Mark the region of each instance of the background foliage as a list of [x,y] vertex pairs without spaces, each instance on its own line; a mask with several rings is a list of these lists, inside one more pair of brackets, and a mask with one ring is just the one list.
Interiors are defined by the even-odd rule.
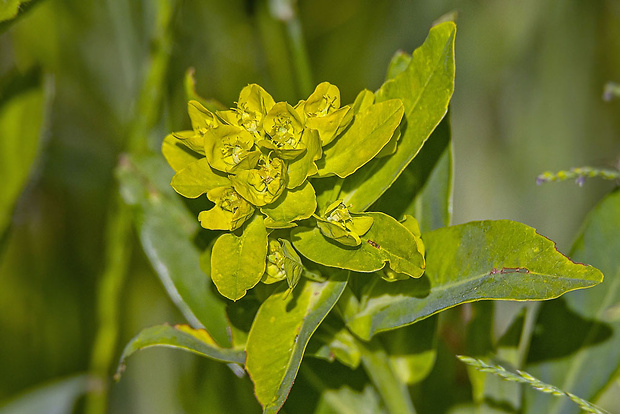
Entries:
[[[10,117],[23,121],[0,132],[0,154],[4,185],[0,193],[0,225],[10,221],[9,228],[0,228],[0,368],[0,402],[34,385],[88,369],[98,324],[95,305],[107,257],[110,235],[104,232],[110,211],[115,209],[117,191],[113,170],[123,149],[145,145],[156,150],[168,131],[188,128],[183,81],[186,68],[195,67],[198,93],[231,105],[241,88],[251,82],[260,83],[278,99],[294,102],[305,95],[296,85],[282,24],[272,18],[264,1],[177,1],[167,23],[172,1],[30,1],[16,20],[0,22],[0,105],[19,95],[24,103],[12,106]],[[421,1],[300,1],[299,10],[315,82],[326,80],[339,86],[346,104],[363,88],[376,89],[383,81],[388,61],[398,48],[410,52],[424,41],[431,22],[451,10],[459,10],[456,89],[452,102],[451,115],[455,160],[454,224],[480,219],[505,218],[524,222],[557,242],[561,251],[567,252],[587,211],[613,186],[607,182],[588,181],[582,189],[567,182],[539,187],[534,184],[537,173],[573,166],[614,163],[620,151],[620,101],[605,103],[600,99],[605,82],[620,79],[620,5],[615,1],[512,2],[507,0],[484,2],[463,0]],[[248,383],[236,381],[227,367],[189,355],[158,349],[136,355],[122,382],[112,387],[110,412],[157,413],[221,409],[233,412],[228,395],[241,396],[233,404],[257,407]],[[163,290],[138,244],[136,249],[120,249],[119,260],[130,261],[130,271],[118,304],[121,323],[116,352],[141,328],[165,321],[185,321]],[[159,48],[170,52],[169,64],[152,58],[151,52]],[[21,195],[14,205],[11,195],[21,188]]]

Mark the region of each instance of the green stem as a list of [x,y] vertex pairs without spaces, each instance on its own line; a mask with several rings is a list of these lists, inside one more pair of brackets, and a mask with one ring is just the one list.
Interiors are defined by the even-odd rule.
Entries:
[[396,414],[415,414],[416,412],[410,397],[407,386],[397,378],[391,367],[388,357],[384,349],[376,339],[369,342],[364,342],[360,340],[355,340],[361,352],[361,357],[363,366],[369,377],[376,387],[384,402],[389,413]]
[[[106,414],[107,408],[109,377],[114,360],[117,344],[118,334],[120,299],[128,269],[132,246],[131,240],[132,218],[131,210],[123,203],[120,194],[116,194],[113,209],[107,224],[106,249],[106,266],[100,282],[97,298],[98,329],[91,357],[90,372],[93,377],[101,380],[102,386],[89,393],[86,398],[85,414]],[[153,43],[156,45],[153,52],[150,66],[141,91],[132,123],[129,127],[128,139],[126,143],[126,150],[135,153],[148,151],[147,138],[149,132],[157,122],[169,63],[172,43],[171,24],[175,4],[175,0],[159,0],[159,7]]]
[[118,325],[121,294],[128,269],[132,246],[130,242],[132,213],[123,203],[119,194],[115,198],[112,212],[108,220],[106,243],[106,267],[98,288],[97,301],[98,330],[96,335],[91,357],[90,372],[92,376],[101,380],[102,386],[87,395],[85,412],[89,414],[105,414],[107,407],[108,377],[115,355],[119,329]]

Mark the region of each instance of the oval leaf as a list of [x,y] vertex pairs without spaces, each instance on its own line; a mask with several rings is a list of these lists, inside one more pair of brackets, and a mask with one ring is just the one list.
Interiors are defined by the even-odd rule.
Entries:
[[130,341],[125,347],[121,356],[115,379],[119,379],[125,368],[125,360],[130,356],[136,352],[146,348],[158,346],[175,348],[187,351],[219,361],[242,364],[245,362],[245,353],[242,349],[220,348],[205,329],[194,329],[187,325],[158,325],[143,330]]
[[324,149],[324,156],[317,163],[319,169],[318,173],[322,176],[336,175],[342,178],[349,176],[376,156],[390,140],[399,125],[404,113],[403,103],[398,99],[393,99],[373,105],[356,115],[351,126],[338,138]]
[[245,227],[241,236],[237,236],[233,234],[223,234],[216,241],[212,249],[211,266],[212,279],[218,290],[225,297],[235,301],[243,297],[247,290],[255,286],[260,280],[265,270],[268,241],[267,240],[267,232],[261,214],[256,214]]
[[346,205],[352,205],[356,211],[364,211],[388,189],[417,154],[434,129],[445,115],[454,89],[454,43],[457,26],[452,22],[446,22],[433,27],[423,45],[414,51],[411,61],[407,69],[385,83],[376,93],[376,102],[397,98],[401,99],[405,108],[405,119],[401,130],[402,134],[395,154],[384,159],[372,160],[343,183],[341,195]]
[[172,179],[170,184],[174,189],[179,194],[189,198],[196,198],[212,189],[231,185],[230,180],[224,175],[215,172],[209,165],[207,159],[203,157],[189,164],[175,175]]
[[267,228],[278,228],[293,227],[292,221],[307,219],[315,212],[317,206],[315,190],[307,180],[303,185],[292,190],[285,190],[282,196],[276,202],[261,208],[261,212],[266,215],[265,224]]
[[602,281],[602,273],[593,267],[573,262],[557,251],[552,241],[536,233],[535,229],[520,223],[506,220],[474,222],[440,229],[422,235],[426,251],[426,272],[424,278],[391,283],[379,281],[363,300],[366,304],[356,315],[347,319],[347,326],[361,338],[370,339],[375,333],[410,324],[436,313],[459,304],[486,299],[515,300],[541,300],[555,298],[569,291],[594,286]]
[[349,247],[333,241],[323,236],[318,228],[300,227],[292,230],[291,235],[294,246],[302,255],[315,262],[326,266],[346,269],[361,272],[372,272],[380,270],[389,262],[393,271],[400,273],[404,273],[412,277],[421,277],[424,270],[424,258],[421,253],[418,244],[422,241],[413,235],[408,229],[391,217],[383,213],[373,212],[367,215],[373,218],[373,224],[369,231],[361,237],[362,242],[360,246]]
[[306,346],[312,335],[339,298],[345,288],[348,277],[346,272],[334,272],[330,280],[321,283],[305,280],[291,293],[284,291],[271,295],[261,306],[256,316],[249,334],[246,349],[247,354],[246,367],[255,386],[255,395],[263,407],[265,413],[276,413],[285,401],[292,386],[301,362]]
[[[175,172],[179,172],[190,164],[198,160],[203,156],[199,155],[182,144],[180,140],[171,134],[169,134],[164,139],[162,143],[162,153],[169,165]],[[183,131],[189,133],[193,133],[193,131]]]

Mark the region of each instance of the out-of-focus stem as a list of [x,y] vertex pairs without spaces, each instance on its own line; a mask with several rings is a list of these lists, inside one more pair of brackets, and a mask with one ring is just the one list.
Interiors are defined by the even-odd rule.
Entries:
[[299,92],[304,97],[310,95],[313,89],[313,85],[312,72],[310,66],[308,54],[303,36],[303,32],[301,23],[299,19],[295,3],[295,0],[270,0],[269,4],[272,15],[277,19],[285,23],[291,51],[294,68],[296,73]]
[[[97,295],[97,309],[98,327],[90,363],[90,373],[93,378],[100,380],[102,386],[90,392],[87,396],[85,410],[86,414],[105,414],[107,410],[109,381],[115,360],[118,337],[120,300],[129,265],[132,247],[132,214],[117,192],[107,225],[106,242],[106,260]],[[153,42],[154,46],[150,65],[138,100],[126,143],[125,150],[131,153],[143,153],[148,151],[147,138],[149,132],[157,122],[163,95],[162,91],[168,69],[172,43],[171,22],[176,0],[159,0],[157,20]]]

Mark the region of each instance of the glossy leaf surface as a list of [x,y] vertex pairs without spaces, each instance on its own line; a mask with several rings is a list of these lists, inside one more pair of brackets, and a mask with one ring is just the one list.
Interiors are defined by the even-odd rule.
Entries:
[[347,274],[341,271],[333,273],[330,279],[322,283],[305,280],[293,291],[289,294],[285,291],[273,294],[262,304],[256,316],[249,335],[246,350],[247,354],[246,367],[255,386],[256,397],[264,408],[265,413],[277,412],[286,399],[296,377],[307,343],[312,335],[339,298],[347,283]]
[[211,269],[212,279],[219,292],[228,299],[237,300],[243,297],[248,289],[252,288],[259,282],[265,271],[267,250],[267,233],[262,216],[257,214],[245,225],[241,237],[231,233],[221,235],[216,241],[213,247],[211,261]]
[[117,380],[125,368],[125,360],[130,356],[136,352],[151,347],[167,347],[179,349],[191,352],[206,357],[220,361],[242,364],[245,362],[245,355],[244,351],[240,349],[222,348],[214,341],[204,329],[194,329],[187,325],[178,325],[172,326],[167,324],[150,327],[143,330],[130,341],[125,347],[121,356],[117,373]]
[[422,238],[426,249],[426,272],[422,278],[390,283],[379,281],[363,300],[364,304],[359,313],[347,321],[347,325],[361,338],[370,338],[376,333],[416,322],[442,310],[464,303],[486,299],[519,300],[541,300],[555,298],[569,291],[594,286],[602,281],[602,273],[593,267],[572,262],[556,250],[554,243],[524,224],[505,220],[474,222],[440,229],[424,234]]
[[315,211],[317,206],[315,193],[311,184],[306,181],[303,185],[292,190],[285,190],[282,196],[276,202],[261,208],[261,212],[266,215],[265,224],[267,228],[278,228],[293,227],[292,222],[298,220],[309,218]]
[[319,169],[318,173],[322,176],[336,175],[342,178],[350,175],[377,155],[390,140],[401,120],[404,112],[403,103],[397,99],[392,99],[372,106],[356,115],[352,124],[339,138],[323,149],[324,157],[317,162]]
[[368,216],[373,218],[374,222],[369,231],[361,237],[362,243],[358,246],[344,246],[323,236],[318,228],[312,228],[302,227],[294,229],[291,234],[294,245],[302,255],[315,262],[327,266],[341,268],[361,272],[372,272],[382,269],[388,262],[391,269],[400,273],[405,273],[412,277],[421,277],[424,267],[424,259],[419,250],[418,244],[420,240],[402,225],[391,217],[382,213],[368,213]]
[[376,93],[376,103],[396,98],[401,99],[405,107],[404,124],[401,128],[402,135],[396,153],[386,158],[371,161],[347,179],[343,185],[341,196],[347,205],[353,204],[352,211],[364,211],[386,191],[418,153],[427,139],[446,113],[454,87],[454,41],[457,27],[451,22],[446,22],[432,28],[424,44],[414,51],[411,61],[406,70],[384,84]]
[[180,194],[189,198],[196,198],[215,188],[229,186],[231,185],[230,180],[224,175],[215,172],[209,165],[207,159],[203,157],[189,164],[181,170],[171,179],[171,186]]

